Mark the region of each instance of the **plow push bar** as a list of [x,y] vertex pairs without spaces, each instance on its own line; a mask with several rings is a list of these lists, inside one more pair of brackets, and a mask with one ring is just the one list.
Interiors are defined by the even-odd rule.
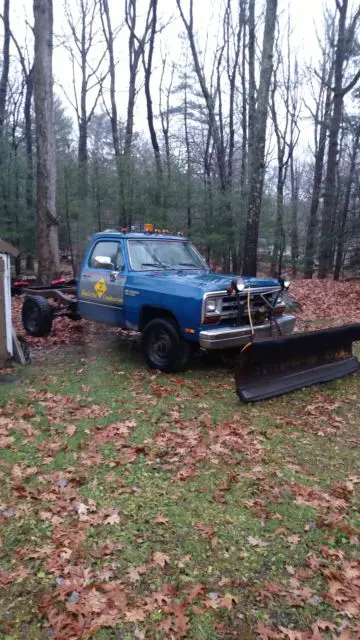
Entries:
[[340,327],[279,337],[273,339],[255,340],[242,351],[236,365],[235,376],[237,393],[243,402],[253,402],[281,395],[294,390],[335,379],[357,372],[360,368],[359,360],[352,354],[352,345],[354,341],[360,340],[360,324],[354,324]]

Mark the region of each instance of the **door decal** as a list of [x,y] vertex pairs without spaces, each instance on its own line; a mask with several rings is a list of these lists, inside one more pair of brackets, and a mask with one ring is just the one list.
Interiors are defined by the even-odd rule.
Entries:
[[106,281],[106,277],[103,276],[99,278],[97,273],[97,279],[93,282],[83,282],[83,285],[80,291],[80,299],[89,304],[96,304],[105,307],[109,305],[103,303],[112,303],[119,306],[118,308],[122,308],[123,304],[124,289],[126,278],[127,277],[118,275],[113,282],[111,281]]
[[108,288],[105,281],[104,277],[102,277],[94,284],[94,288],[98,297],[98,298],[102,298],[103,296],[106,292]]

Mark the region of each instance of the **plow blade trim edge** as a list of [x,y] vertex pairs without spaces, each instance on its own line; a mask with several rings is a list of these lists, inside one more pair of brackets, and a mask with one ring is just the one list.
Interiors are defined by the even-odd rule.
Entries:
[[360,338],[360,324],[356,324],[337,328],[298,334],[255,342],[241,354],[237,363],[235,372],[237,393],[243,402],[253,402],[281,395],[298,389],[325,382],[355,373],[360,370],[360,364],[357,358],[352,355],[352,343]]

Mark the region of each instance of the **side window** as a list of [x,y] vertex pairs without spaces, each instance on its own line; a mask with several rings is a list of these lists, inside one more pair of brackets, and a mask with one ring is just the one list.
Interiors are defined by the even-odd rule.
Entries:
[[[89,261],[89,267],[96,269],[104,269],[120,271],[124,270],[124,260],[121,242],[111,241],[100,241],[95,246],[91,254]],[[108,258],[108,263],[104,258]]]

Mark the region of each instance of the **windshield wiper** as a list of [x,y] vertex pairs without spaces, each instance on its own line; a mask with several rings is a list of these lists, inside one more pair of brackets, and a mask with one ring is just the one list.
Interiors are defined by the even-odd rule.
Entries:
[[154,267],[166,269],[167,267],[168,266],[160,262],[154,262],[152,263],[141,263],[141,266],[148,267]]
[[192,263],[181,262],[176,265],[177,267],[179,266],[190,267],[196,269],[200,269],[202,268],[195,265]]

